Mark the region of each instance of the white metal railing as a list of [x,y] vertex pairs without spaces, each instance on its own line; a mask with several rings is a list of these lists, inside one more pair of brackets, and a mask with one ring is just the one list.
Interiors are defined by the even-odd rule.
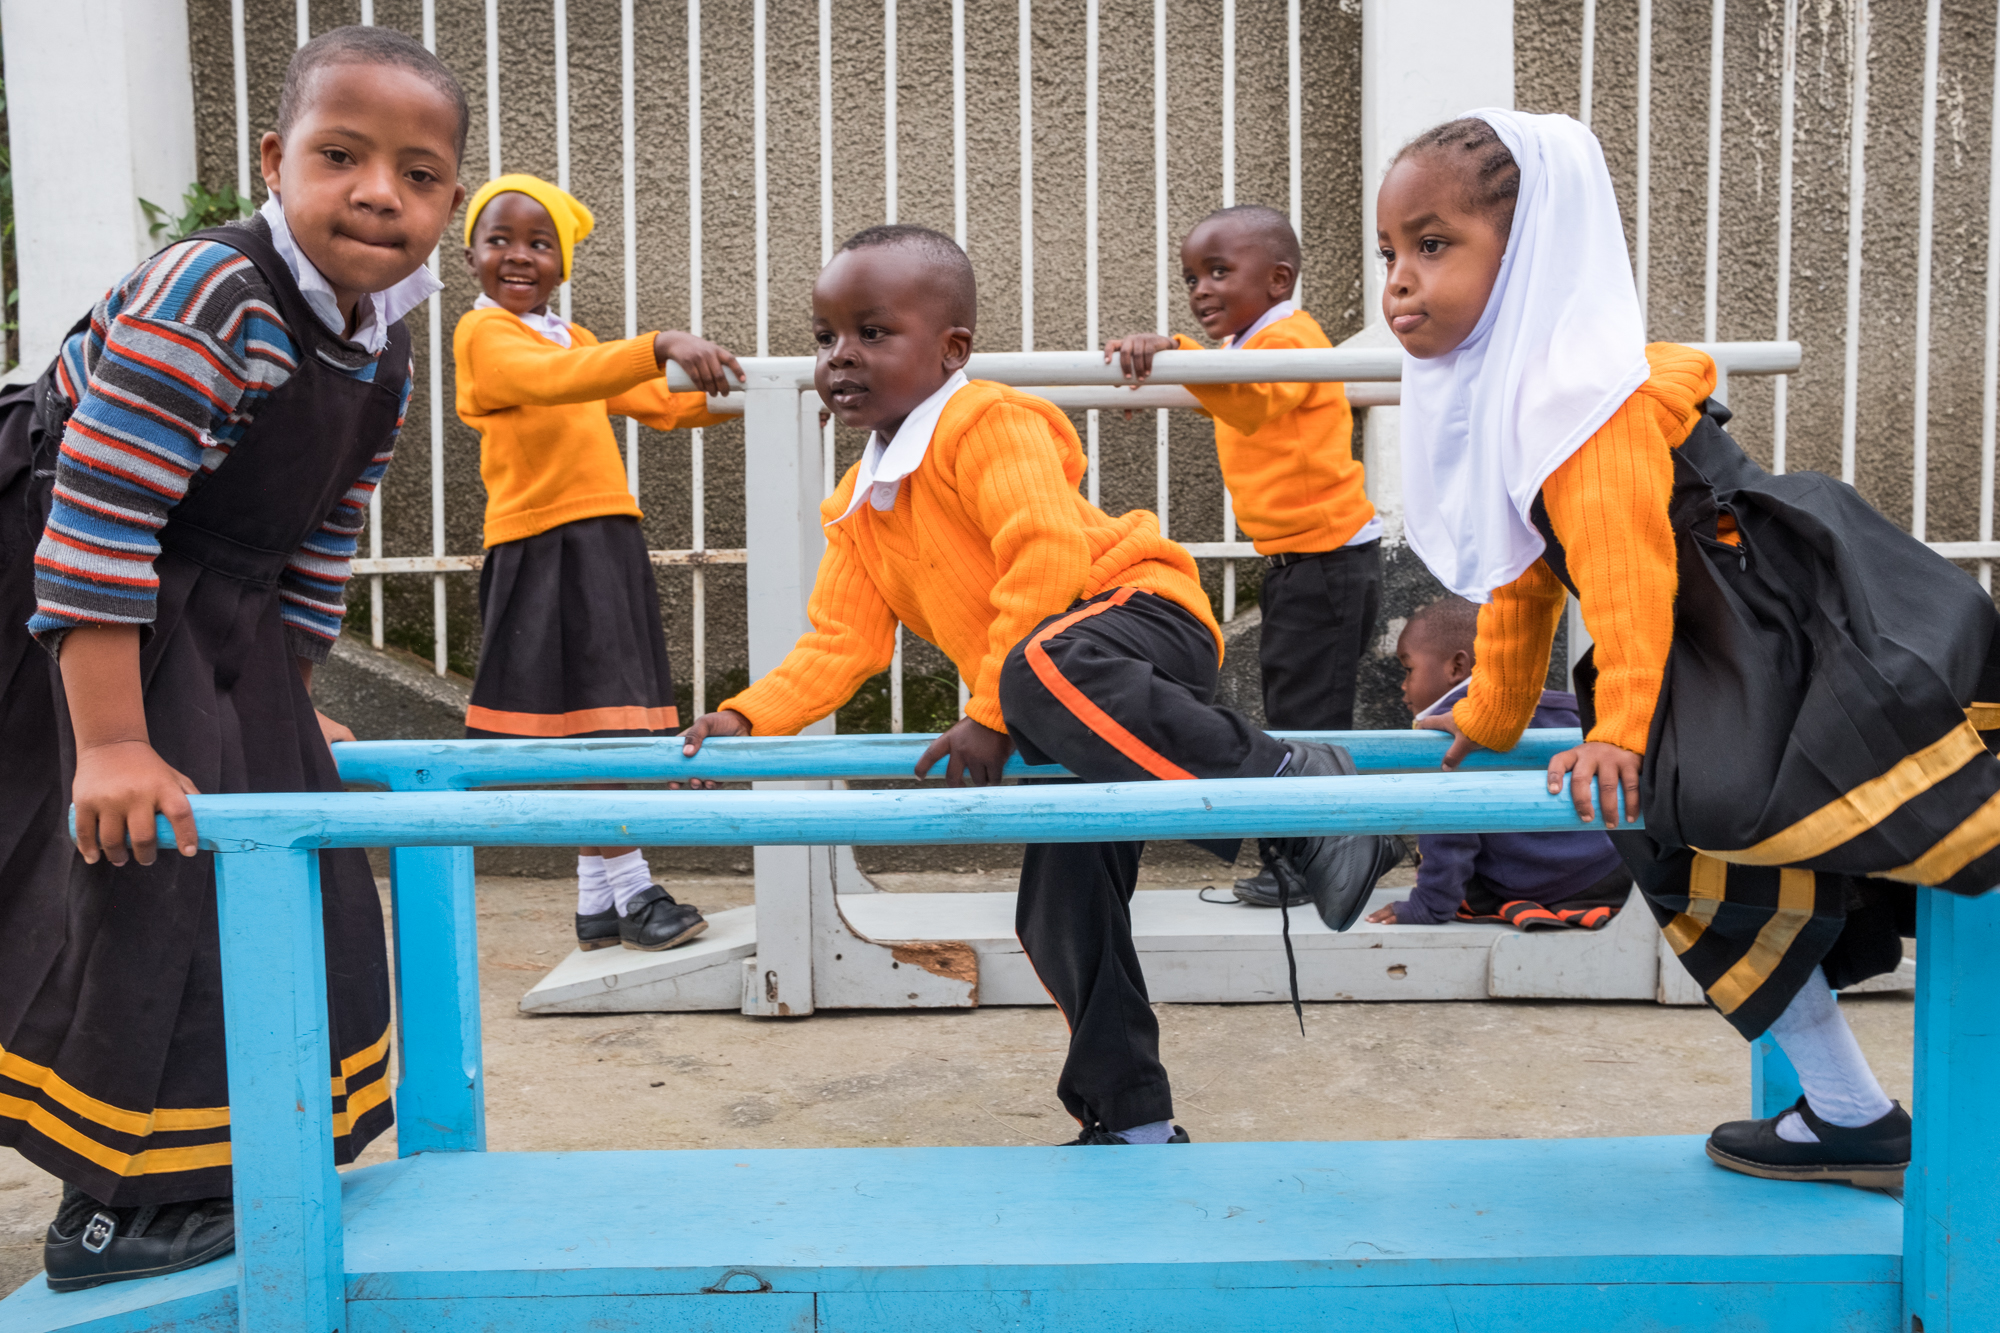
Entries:
[[[1071,370],[1005,359],[1035,352],[1031,0],[1017,0],[1015,83],[1020,117],[1014,153],[1021,189],[1019,251],[1005,256],[1021,270],[1022,353],[982,357],[973,372],[1043,388],[1063,407],[1086,412],[1087,496],[1100,496],[1099,413],[1107,406],[1156,411],[1156,505],[1163,529],[1171,529],[1168,413],[1191,402],[1163,373],[1139,394],[1111,388],[1092,352],[1057,354]],[[428,441],[432,475],[430,553],[385,555],[379,495],[371,502],[368,553],[355,567],[372,585],[372,639],[384,640],[384,577],[431,575],[436,669],[446,665],[445,578],[478,567],[479,557],[446,552],[441,307],[434,296],[427,312]],[[1870,0],[1850,0],[1852,113],[1848,125],[1847,308],[1841,468],[1846,480],[1855,478],[1869,60]],[[1912,529],[1926,537],[1930,282],[1929,239],[1933,235],[1940,0],[1926,0],[1919,261]],[[1952,559],[1977,560],[1985,584],[2000,550],[1992,531],[1997,368],[2000,364],[2000,193],[2000,60],[1996,60],[1988,245],[1986,329],[1977,540],[1932,543]],[[752,0],[754,247],[754,287],[757,355],[770,353],[771,263],[766,0]],[[1098,92],[1103,67],[1098,0],[1072,0],[1084,13],[1084,334],[1091,346],[1100,345]],[[1172,240],[1168,225],[1168,11],[1164,0],[1153,0],[1151,61],[1156,321],[1167,328],[1174,303]],[[689,471],[690,547],[653,553],[656,565],[690,570],[693,688],[698,709],[706,700],[705,572],[710,565],[746,563],[754,551],[706,548],[703,432],[693,431]],[[641,130],[635,109],[634,0],[622,0],[618,10],[624,327],[627,337],[638,332],[635,144]],[[1798,0],[1784,0],[1774,343],[1789,342]],[[703,331],[702,14],[700,0],[682,0],[686,11],[689,328]],[[1722,297],[1718,288],[1724,0],[1711,0],[1703,322],[1705,340],[1714,342]],[[1634,262],[1643,304],[1651,274],[1652,2],[1638,0]],[[1286,201],[1294,227],[1303,230],[1300,0],[1287,0],[1284,42]],[[968,242],[965,0],[951,0],[952,228],[961,244]],[[819,226],[822,257],[833,247],[832,6],[821,0],[818,7]],[[1238,129],[1235,93],[1240,58],[1235,0],[1221,5],[1221,202],[1236,202]],[[897,0],[884,0],[882,217],[898,218]],[[552,0],[553,122],[559,183],[568,184],[571,155],[568,0]],[[485,0],[486,166],[492,174],[503,170],[500,3]],[[231,0],[238,188],[247,195],[252,185],[244,0]],[[1223,492],[1216,541],[1188,543],[1199,558],[1223,560],[1225,610],[1233,610],[1234,561],[1248,556]],[[1586,124],[1596,92],[1596,0],[1579,0],[1583,30],[1579,92]],[[1786,467],[1786,368],[1738,361],[1733,373],[1775,373],[1772,455],[1777,470]],[[1336,375],[1291,377],[1347,379],[1357,406],[1394,403],[1393,378],[1349,368]],[[628,421],[623,440],[629,481],[637,491],[641,432]],[[436,0],[422,0],[423,41],[437,47]],[[310,32],[310,0],[295,0],[299,39]],[[820,483],[831,483],[831,433],[826,434]],[[1238,360],[1216,378],[1250,377],[1251,366]],[[900,715],[900,634],[891,705]],[[374,4],[362,0],[361,22],[374,22]],[[560,308],[568,315],[571,293],[565,283]]]

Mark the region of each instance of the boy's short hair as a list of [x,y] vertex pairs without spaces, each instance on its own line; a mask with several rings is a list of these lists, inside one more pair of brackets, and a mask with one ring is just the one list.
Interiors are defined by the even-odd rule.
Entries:
[[1447,656],[1459,651],[1465,652],[1469,659],[1474,658],[1479,607],[1464,598],[1449,594],[1417,609],[1409,618],[1404,633],[1429,651]]
[[288,138],[293,126],[310,103],[312,79],[322,70],[335,65],[366,64],[398,66],[416,74],[453,103],[457,118],[455,145],[456,159],[461,165],[469,131],[470,107],[462,86],[446,66],[419,42],[392,28],[355,25],[333,29],[309,41],[295,52],[288,66],[280,95],[277,130],[281,138]]
[[1287,215],[1272,207],[1248,203],[1216,210],[1203,219],[1201,225],[1223,218],[1239,220],[1257,234],[1268,250],[1272,259],[1289,265],[1296,276],[1302,267],[1302,251],[1300,243]]
[[947,313],[953,324],[971,330],[976,329],[977,291],[974,271],[964,251],[951,237],[927,228],[904,224],[883,224],[867,228],[849,237],[840,247],[842,252],[878,248],[890,248],[909,252],[928,265],[938,275],[940,294],[948,305]]

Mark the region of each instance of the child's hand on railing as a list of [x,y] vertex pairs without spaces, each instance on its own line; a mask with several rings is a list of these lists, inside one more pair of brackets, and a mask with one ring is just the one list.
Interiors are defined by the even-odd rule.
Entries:
[[324,712],[315,710],[316,716],[322,736],[329,746],[335,743],[354,742],[357,738],[350,728],[328,717]]
[[723,737],[748,736],[752,730],[749,720],[742,714],[734,710],[721,710],[702,715],[681,734],[684,756],[693,757],[698,753],[704,740],[711,736]]
[[1105,346],[1104,359],[1108,363],[1117,357],[1123,377],[1138,384],[1148,378],[1153,367],[1153,357],[1160,351],[1173,350],[1177,345],[1171,336],[1148,332],[1137,332],[1123,338],[1110,340]]
[[94,865],[101,855],[118,867],[127,863],[128,853],[142,865],[154,864],[157,848],[156,815],[165,815],[173,829],[179,851],[186,857],[197,852],[196,829],[187,795],[199,793],[193,781],[168,765],[145,740],[117,740],[79,750],[72,790],[76,825],[75,842],[85,862]]
[[928,746],[915,767],[915,776],[926,778],[938,759],[949,756],[945,779],[948,786],[986,786],[999,784],[1012,749],[1012,740],[1008,734],[988,728],[969,717],[963,717]]
[[1624,795],[1624,808],[1628,817],[1637,818],[1639,806],[1639,778],[1643,756],[1607,742],[1587,741],[1576,748],[1559,753],[1551,759],[1548,770],[1548,789],[1551,794],[1560,792],[1564,774],[1569,775],[1572,800],[1580,821],[1587,824],[1593,822],[1595,813],[1591,778],[1596,778],[1604,793],[1604,815],[1606,828],[1617,828],[1619,824],[1618,802],[1615,793],[1622,788]]
[[1464,734],[1448,710],[1441,713],[1418,719],[1415,724],[1416,728],[1440,730],[1451,735],[1453,740],[1440,766],[1447,771],[1455,771],[1464,758],[1474,751],[1483,747]]
[[701,392],[724,397],[731,391],[731,383],[723,369],[734,371],[739,381],[743,380],[743,371],[735,355],[720,345],[683,331],[667,331],[656,335],[655,356],[663,370],[668,361],[678,364],[690,377]]

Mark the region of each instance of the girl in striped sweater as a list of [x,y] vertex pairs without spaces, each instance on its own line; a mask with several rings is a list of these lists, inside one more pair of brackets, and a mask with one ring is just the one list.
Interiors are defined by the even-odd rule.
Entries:
[[[188,793],[341,790],[327,741],[351,737],[312,708],[310,679],[339,631],[350,562],[370,497],[386,469],[410,391],[411,348],[400,318],[438,287],[424,263],[465,194],[456,180],[468,113],[456,80],[421,44],[385,28],[347,27],[324,34],[295,53],[261,160],[270,199],[257,216],[168,247],[119,281],[75,329],[29,402],[0,414],[0,459],[32,458],[27,489],[48,507],[33,558],[31,634],[57,659],[54,702],[12,648],[25,631],[13,621],[0,738],[10,782],[38,791],[0,808],[0,861],[30,870],[0,892],[0,1141],[66,1182],[44,1249],[48,1285],[62,1291],[193,1267],[232,1248],[230,1114],[212,861],[198,849]],[[321,853],[335,1159],[347,1163],[390,1124],[388,971],[379,898],[364,855],[348,850]],[[50,844],[72,799],[79,856]],[[154,829],[163,814],[177,845],[159,856]]]
[[[1551,761],[1549,791],[1568,781],[1580,822],[1595,823],[1592,778],[1600,784],[1605,820],[1674,950],[1716,1008],[1748,1039],[1770,1031],[1797,1067],[1805,1095],[1783,1116],[1720,1125],[1707,1148],[1719,1165],[1769,1178],[1898,1185],[1909,1156],[1910,1117],[1882,1093],[1829,990],[1896,967],[1919,883],[1972,895],[2000,881],[2000,768],[1979,729],[2000,725],[2000,615],[1973,580],[1888,523],[1851,489],[1817,473],[1766,474],[1727,436],[1711,358],[1684,345],[1646,345],[1617,205],[1597,140],[1571,118],[1487,110],[1426,132],[1402,151],[1378,195],[1385,315],[1404,348],[1403,461],[1410,543],[1446,587],[1483,605],[1468,695],[1428,725],[1453,733],[1447,768],[1475,747],[1511,749],[1534,712],[1566,596],[1575,595],[1595,645],[1575,671],[1585,742]],[[1619,827],[1618,795],[1628,816],[1644,814],[1644,831]]]

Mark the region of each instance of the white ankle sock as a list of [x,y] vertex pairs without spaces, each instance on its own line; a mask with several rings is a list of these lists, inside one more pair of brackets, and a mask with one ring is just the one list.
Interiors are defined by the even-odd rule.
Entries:
[[622,856],[603,860],[609,887],[620,915],[625,915],[631,899],[651,886],[650,869],[642,851],[636,849]]
[[[1792,1063],[1813,1113],[1829,1124],[1853,1129],[1869,1124],[1889,1113],[1893,1106],[1869,1067],[1820,969],[1815,970],[1769,1030]],[[1776,1131],[1788,1142],[1811,1143],[1820,1141],[1795,1111],[1782,1116]]]
[[605,872],[605,862],[600,855],[578,855],[578,897],[577,914],[591,916],[613,907],[613,894]]
[[1173,1127],[1170,1120],[1161,1120],[1115,1132],[1116,1136],[1128,1144],[1164,1144],[1172,1137]]

